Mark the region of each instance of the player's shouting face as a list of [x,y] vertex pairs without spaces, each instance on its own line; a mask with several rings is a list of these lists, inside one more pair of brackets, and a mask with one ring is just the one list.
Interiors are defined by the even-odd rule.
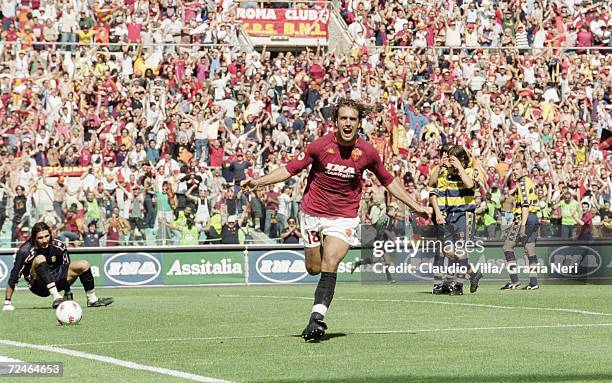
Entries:
[[44,230],[37,233],[35,238],[36,246],[37,248],[44,249],[48,247],[50,243],[51,239],[51,236],[49,231],[48,230]]
[[338,131],[338,143],[341,145],[353,145],[355,140],[357,136],[357,130],[359,126],[359,112],[355,109],[347,106],[343,106],[338,111],[338,117],[336,122]]
[[514,181],[518,181],[520,178],[524,176],[524,170],[523,165],[519,162],[515,162],[512,164],[511,173],[512,177]]

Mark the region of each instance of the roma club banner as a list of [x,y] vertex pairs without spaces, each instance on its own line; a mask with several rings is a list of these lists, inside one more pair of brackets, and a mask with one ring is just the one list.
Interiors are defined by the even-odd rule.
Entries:
[[55,177],[59,176],[72,177],[80,177],[89,170],[89,167],[74,166],[72,167],[63,167],[60,166],[56,167],[38,167],[38,173],[43,174],[47,177]]
[[267,37],[282,36],[298,38],[327,38],[328,32],[328,24],[330,13],[328,9],[267,9],[245,8],[238,8],[237,15],[247,33],[252,36]]

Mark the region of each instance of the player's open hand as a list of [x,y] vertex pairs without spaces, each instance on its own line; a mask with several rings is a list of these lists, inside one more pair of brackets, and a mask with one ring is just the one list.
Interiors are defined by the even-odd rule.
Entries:
[[2,311],[7,312],[11,312],[15,310],[15,308],[12,304],[11,301],[5,300],[4,303]]
[[441,214],[436,214],[435,216],[436,222],[438,225],[442,225],[445,224],[445,217]]
[[451,166],[458,170],[463,169],[463,166],[460,161],[456,156],[450,156],[449,158],[449,162]]
[[249,177],[246,178],[246,179],[242,181],[240,185],[242,189],[248,192],[253,191],[257,188],[257,185],[256,180]]

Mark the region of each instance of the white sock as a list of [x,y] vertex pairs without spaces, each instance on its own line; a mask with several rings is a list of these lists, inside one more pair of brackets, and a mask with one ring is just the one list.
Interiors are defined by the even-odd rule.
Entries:
[[89,291],[86,291],[87,299],[89,303],[97,302],[98,298],[95,293],[95,289],[93,289]]
[[317,313],[324,317],[325,317],[326,313],[328,308],[325,305],[321,304],[315,304],[312,309],[312,313]]
[[56,287],[55,286],[48,289],[50,293],[53,297],[54,300],[59,299],[63,298],[62,297],[59,293]]

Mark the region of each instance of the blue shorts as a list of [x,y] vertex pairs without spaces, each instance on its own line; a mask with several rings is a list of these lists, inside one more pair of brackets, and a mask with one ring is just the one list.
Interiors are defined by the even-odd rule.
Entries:
[[447,212],[446,217],[446,222],[444,226],[444,243],[462,241],[474,241],[475,225],[475,216],[473,212]]

